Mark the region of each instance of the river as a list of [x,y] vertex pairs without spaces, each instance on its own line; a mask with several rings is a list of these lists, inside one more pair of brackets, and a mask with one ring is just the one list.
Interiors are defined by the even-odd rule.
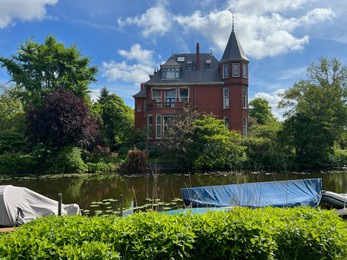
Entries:
[[282,180],[302,179],[311,178],[322,178],[323,189],[339,193],[347,193],[347,170],[343,171],[310,173],[291,173],[287,174],[253,173],[219,172],[204,174],[174,174],[131,176],[111,174],[113,175],[91,175],[83,174],[79,175],[73,174],[18,177],[0,177],[0,185],[5,185],[9,184],[28,188],[52,199],[58,200],[58,193],[63,193],[63,204],[76,203],[83,209],[83,215],[108,214],[119,214],[121,204],[123,209],[123,214],[140,210],[165,210],[182,206],[180,188],[241,183]]

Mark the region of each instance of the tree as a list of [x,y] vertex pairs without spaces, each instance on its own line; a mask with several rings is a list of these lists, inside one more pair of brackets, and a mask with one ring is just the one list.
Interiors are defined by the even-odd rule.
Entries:
[[271,111],[271,107],[268,102],[267,100],[260,98],[254,98],[249,104],[249,116],[255,119],[258,124],[264,124],[275,121],[275,119]]
[[94,110],[98,111],[102,126],[101,130],[101,134],[103,141],[104,145],[112,146],[113,150],[119,149],[122,144],[126,143],[131,136],[130,133],[133,133],[134,115],[133,110],[129,106],[125,105],[123,100],[115,94],[108,94],[107,88],[104,88],[98,102],[94,106]]
[[328,122],[321,120],[308,117],[305,114],[297,113],[284,122],[283,132],[281,134],[283,139],[287,141],[287,144],[292,145],[295,149],[295,158],[296,162],[302,169],[309,168],[321,168],[329,166],[329,154],[333,154],[334,137]]
[[322,164],[326,163],[326,160],[331,152],[335,141],[341,140],[341,135],[346,131],[347,123],[347,108],[346,104],[347,96],[347,67],[343,65],[336,59],[321,58],[318,63],[313,63],[307,68],[308,75],[308,79],[296,83],[293,88],[286,90],[280,103],[280,107],[289,109],[286,115],[290,117],[284,125],[284,132],[291,135],[290,137],[293,141],[297,155],[297,162],[305,164],[305,166],[318,166],[317,161],[322,160]]
[[97,72],[97,68],[89,65],[90,61],[89,57],[83,57],[75,45],[66,49],[62,43],[57,42],[54,36],[48,36],[45,40],[44,44],[40,44],[36,43],[31,40],[27,40],[25,44],[20,45],[17,55],[14,55],[10,58],[0,57],[0,61],[1,67],[5,67],[11,77],[11,81],[15,83],[18,95],[22,100],[25,109],[29,108],[28,104],[43,105],[43,99],[53,90],[59,88],[63,88],[68,91],[79,97],[83,97],[89,100],[88,91],[88,85],[92,82],[96,81],[95,76]]
[[245,161],[245,148],[241,143],[242,138],[241,134],[235,131],[229,131],[222,120],[217,119],[211,116],[204,115],[202,119],[195,120],[194,125],[194,148],[195,152],[198,156],[194,162],[195,168],[221,169],[226,168],[231,168],[239,166],[241,162]]
[[168,156],[175,159],[175,163],[180,167],[185,168],[191,168],[193,160],[192,159],[192,152],[194,148],[194,139],[193,141],[195,127],[194,123],[201,115],[197,111],[193,111],[189,109],[184,109],[177,116],[174,120],[172,125],[166,130],[165,135],[168,137],[163,140],[163,144],[167,151]]
[[14,131],[23,132],[25,127],[24,118],[24,112],[23,107],[20,101],[13,95],[12,90],[3,87],[0,93],[0,131]]
[[91,116],[89,109],[84,99],[62,89],[55,89],[50,95],[45,98],[43,107],[32,107],[28,112],[26,117],[28,126],[28,136],[34,145],[41,143],[54,147],[61,147],[69,145],[82,147],[86,147],[93,143],[98,134],[98,124],[95,118]]

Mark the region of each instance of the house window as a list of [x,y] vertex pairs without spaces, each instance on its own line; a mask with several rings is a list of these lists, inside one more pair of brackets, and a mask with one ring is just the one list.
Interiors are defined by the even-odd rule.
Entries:
[[161,91],[161,90],[156,89],[152,89],[152,100],[156,102],[162,102]]
[[243,134],[243,137],[247,137],[247,117],[243,117],[243,132],[242,130]]
[[179,70],[180,72],[179,68],[166,68],[168,69],[163,69],[162,72],[162,79],[179,79],[180,75]]
[[223,108],[225,109],[229,108],[229,89],[225,88],[224,90],[223,88]]
[[211,59],[207,60],[206,60],[205,64],[205,68],[206,70],[210,70],[212,68],[212,64]]
[[187,61],[186,66],[187,66],[187,70],[192,70],[192,61]]
[[176,101],[176,89],[167,89],[169,90],[165,90],[165,106],[172,107],[173,107]]
[[148,137],[148,138],[152,138],[153,136],[153,117],[152,115],[148,115],[147,121]]
[[161,139],[161,134],[162,136],[161,129],[162,125],[161,124],[161,115],[157,115],[156,118],[156,139]]
[[243,64],[243,70],[242,74],[244,78],[247,78],[248,77],[247,64]]
[[248,89],[244,88],[242,90],[242,107],[245,109],[247,109],[248,105],[247,96],[247,90]]
[[224,117],[224,124],[228,129],[230,125],[229,118],[228,117]]
[[240,77],[240,64],[238,63],[233,63],[232,66],[233,66],[232,69],[232,76],[235,77]]
[[163,118],[163,137],[165,137],[165,132],[166,134],[168,130],[171,126],[172,127],[173,122],[174,118],[174,116],[172,115],[164,115]]
[[187,88],[180,88],[179,91],[179,101],[189,102],[189,89]]
[[223,67],[223,78],[228,78],[229,76],[229,65],[228,64],[224,64]]
[[137,107],[136,111],[137,109],[137,112],[141,112],[141,104],[138,104]]

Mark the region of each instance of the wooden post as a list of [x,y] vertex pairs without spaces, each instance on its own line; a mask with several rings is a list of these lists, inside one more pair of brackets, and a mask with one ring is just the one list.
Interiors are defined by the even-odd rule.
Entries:
[[123,194],[120,194],[120,216],[123,217]]
[[61,216],[62,214],[62,193],[58,193],[58,216]]

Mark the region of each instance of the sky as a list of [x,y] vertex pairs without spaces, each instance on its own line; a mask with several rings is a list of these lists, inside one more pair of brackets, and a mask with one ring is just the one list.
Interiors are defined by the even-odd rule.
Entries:
[[[74,45],[80,50],[82,55],[91,58],[90,65],[98,66],[97,82],[90,85],[92,96],[96,98],[101,87],[106,87],[109,91],[121,97],[127,105],[134,107],[133,95],[139,91],[141,82],[147,81],[152,73],[174,53],[195,53],[196,42],[200,44],[200,52],[211,52],[220,61],[230,34],[234,17],[235,32],[250,62],[249,69],[249,100],[258,97],[268,100],[273,110],[274,115],[281,119],[283,112],[276,107],[284,90],[292,87],[294,83],[307,78],[306,70],[309,65],[318,62],[320,57],[337,58],[343,65],[347,65],[347,3],[343,0],[173,0],[55,0],[0,0],[0,56],[7,57],[16,54],[20,45],[31,39],[35,42],[42,43],[48,35],[52,35],[67,47]],[[5,69],[0,67],[0,85],[7,83],[10,78]]]

